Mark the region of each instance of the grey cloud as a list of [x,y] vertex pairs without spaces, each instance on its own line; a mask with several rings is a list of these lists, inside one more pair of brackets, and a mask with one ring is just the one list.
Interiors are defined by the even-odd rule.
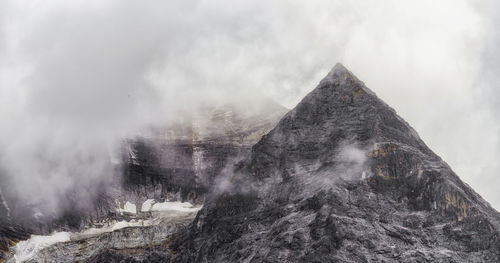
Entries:
[[[343,63],[414,126],[424,140],[453,167],[458,174],[496,207],[500,206],[500,195],[492,187],[499,153],[497,107],[491,103],[483,103],[486,96],[493,97],[496,73],[486,74],[487,70],[495,68],[498,38],[494,25],[498,23],[490,8],[480,8],[475,1],[389,1],[383,3],[360,1],[228,1],[151,1],[43,1],[3,1],[0,5],[0,54],[2,58],[0,62],[0,162],[12,182],[21,192],[30,189],[32,196],[43,196],[55,205],[61,193],[77,185],[90,185],[97,181],[106,180],[113,171],[107,163],[116,150],[121,137],[137,133],[145,124],[166,122],[182,110],[187,111],[202,103],[218,103],[229,100],[244,102],[265,95],[289,107],[294,106],[326,73],[338,60]],[[477,79],[489,79],[478,88]]]

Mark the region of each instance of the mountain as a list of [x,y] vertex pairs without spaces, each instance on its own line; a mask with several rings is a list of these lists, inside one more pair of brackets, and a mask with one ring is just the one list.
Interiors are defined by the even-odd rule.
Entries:
[[[106,262],[110,260],[120,261],[124,258],[157,262],[170,257],[170,251],[166,246],[175,234],[183,231],[194,219],[196,207],[186,210],[184,206],[201,205],[217,175],[245,156],[250,154],[251,146],[272,129],[286,112],[285,108],[269,100],[263,100],[240,105],[228,104],[217,106],[207,106],[186,114],[181,114],[177,120],[167,124],[152,126],[139,137],[127,138],[122,145],[122,158],[115,163],[116,173],[120,175],[116,185],[103,189],[95,198],[93,208],[86,210],[80,210],[77,201],[59,217],[42,218],[33,216],[35,207],[24,206],[13,199],[9,200],[13,208],[13,220],[24,227],[19,229],[24,235],[16,238],[9,232],[4,233],[0,227],[0,238],[5,238],[3,249],[10,262],[38,262],[44,260],[50,262]],[[146,203],[172,206],[164,211],[143,211]],[[0,201],[0,216],[7,215],[8,208]],[[9,249],[18,241],[27,239],[30,234],[37,234],[30,239],[17,244],[13,249]]]
[[[10,213],[0,221],[0,241],[8,262],[68,262],[321,262],[500,262],[500,214],[459,178],[443,160],[429,149],[409,125],[341,64],[337,64],[310,94],[285,115],[283,108],[268,101],[256,106],[228,105],[205,108],[193,115],[180,118],[178,122],[153,127],[143,137],[124,140],[122,159],[117,166],[121,168],[121,184],[96,198],[96,211],[70,211],[54,224],[36,223],[42,226],[40,232],[51,230],[61,231],[49,236],[34,236],[10,249],[16,242],[28,238],[25,230],[14,225],[16,211],[2,202],[0,212]],[[69,225],[75,225],[72,232],[66,232]]]
[[173,262],[500,262],[500,214],[459,178],[444,161],[430,150],[409,125],[341,64],[337,64],[310,94],[280,120],[277,126],[252,147],[251,154],[235,166],[233,172],[224,174],[230,184],[223,188],[215,187],[188,230],[171,245],[175,255]]

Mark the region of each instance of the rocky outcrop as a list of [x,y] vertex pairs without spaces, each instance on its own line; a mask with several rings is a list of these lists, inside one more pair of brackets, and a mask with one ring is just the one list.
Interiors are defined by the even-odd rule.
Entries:
[[[129,138],[122,142],[122,159],[114,165],[118,177],[114,181],[118,182],[110,189],[96,185],[96,194],[93,207],[83,212],[78,200],[73,200],[70,194],[66,197],[68,205],[58,217],[51,216],[46,218],[34,217],[36,207],[29,206],[11,198],[14,205],[13,218],[21,224],[29,226],[37,225],[32,230],[37,233],[49,233],[55,229],[78,229],[84,226],[88,220],[97,220],[110,217],[116,209],[116,198],[120,201],[132,201],[139,204],[150,198],[154,198],[160,201],[166,199],[184,201],[189,200],[196,203],[201,203],[212,181],[224,168],[231,166],[233,161],[248,153],[253,145],[265,134],[271,130],[286,112],[285,108],[271,101],[263,101],[251,108],[234,105],[227,105],[216,107],[206,107],[189,114],[185,113],[182,118],[165,125],[157,125],[148,129],[145,136]],[[3,197],[0,189],[0,218],[7,215],[7,211],[3,204]],[[0,182],[5,182],[8,178],[1,178]]]
[[140,203],[149,198],[188,201],[195,203],[202,203],[206,194],[213,183],[216,177],[224,173],[226,169],[231,169],[235,163],[249,154],[252,146],[265,134],[269,132],[286,112],[286,109],[271,101],[265,101],[249,109],[234,105],[227,105],[219,107],[203,109],[193,116],[183,120],[164,127],[155,127],[151,136],[128,140],[125,147],[124,187],[126,191],[125,195],[128,200],[136,200]]
[[461,181],[448,165],[429,149],[410,126],[350,72],[338,63],[313,92],[308,95],[253,147],[250,155],[234,167],[234,171],[228,175],[229,186],[210,195],[187,232],[171,246],[176,253],[173,262],[500,262],[500,214],[468,186]]
[[14,246],[18,242],[25,239],[29,238],[29,234],[22,228],[7,221],[0,220],[0,263],[7,258],[8,253],[10,253],[10,247]]
[[23,228],[13,223],[10,218],[10,209],[6,201],[3,196],[1,188],[0,190],[0,262],[6,259],[7,255],[10,251],[10,247],[14,245],[21,240],[27,239],[29,237],[29,233]]
[[[136,220],[137,216],[117,212],[118,208],[126,202],[134,202],[139,212],[145,200],[152,199],[159,201],[188,201],[195,204],[201,204],[216,176],[221,174],[227,167],[232,167],[234,162],[249,154],[252,145],[273,128],[285,112],[285,108],[267,100],[263,105],[257,105],[251,109],[228,105],[220,107],[204,109],[193,116],[188,116],[181,121],[162,126],[152,127],[148,136],[124,140],[123,145],[123,159],[116,166],[116,174],[121,175],[116,185],[99,190],[90,209],[82,209],[77,200],[73,200],[69,195],[66,203],[70,204],[61,214],[42,217],[36,215],[36,207],[29,206],[14,200],[13,220],[24,227],[15,228],[23,234],[3,235],[3,228],[0,232],[0,246],[5,252],[18,241],[28,239],[30,233],[46,236],[54,231],[70,231],[77,232],[86,228],[107,223],[111,221]],[[140,255],[143,251],[137,245],[133,249],[119,250],[112,248],[96,256],[98,262],[104,257],[118,256],[133,252]],[[7,218],[8,208],[4,206],[3,197],[0,190],[0,219]],[[62,246],[55,246],[66,253],[72,249],[78,249],[74,245],[69,248]],[[0,226],[5,228],[5,233],[12,225],[2,224]],[[95,247],[100,245],[94,241]],[[49,254],[41,254],[42,258]],[[140,232],[140,228],[133,230]],[[146,234],[149,229],[144,229]]]
[[[168,244],[175,234],[185,230],[186,226],[193,220],[196,212],[169,212],[166,216],[154,219],[154,222],[143,226],[137,226],[127,227],[108,232],[86,233],[73,233],[68,241],[60,242],[42,249],[35,251],[39,244],[29,245],[21,251],[17,251],[8,262],[16,262],[20,260],[25,262],[122,262],[122,260],[129,262],[164,262],[169,261],[172,256],[172,252],[168,248]],[[28,253],[31,255],[23,255],[23,253]],[[21,249],[16,247],[13,249]]]

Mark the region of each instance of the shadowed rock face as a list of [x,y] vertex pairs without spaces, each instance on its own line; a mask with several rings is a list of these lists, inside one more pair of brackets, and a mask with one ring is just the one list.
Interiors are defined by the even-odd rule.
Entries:
[[286,112],[285,108],[273,102],[267,102],[266,105],[259,105],[250,111],[231,105],[206,109],[180,123],[175,123],[167,127],[155,128],[153,133],[150,137],[138,138],[127,142],[127,154],[124,167],[124,187],[130,200],[138,200],[142,202],[149,198],[188,201],[195,203],[202,203],[216,177],[223,175],[228,168],[230,173],[234,163],[249,155],[252,147],[264,135],[272,129]]
[[[27,239],[30,233],[47,235],[53,231],[77,231],[97,223],[108,222],[112,220],[131,220],[130,216],[117,214],[117,200],[121,202],[129,201],[136,204],[139,211],[143,202],[147,199],[178,201],[188,201],[199,204],[203,202],[205,196],[216,177],[224,173],[224,169],[232,167],[234,163],[250,153],[251,147],[265,134],[271,130],[286,112],[285,108],[273,102],[268,102],[245,109],[232,105],[205,109],[194,116],[187,116],[182,122],[153,127],[151,134],[142,138],[133,138],[123,142],[123,161],[116,165],[116,174],[121,177],[112,189],[103,188],[95,198],[91,208],[85,210],[78,206],[78,200],[67,199],[73,203],[62,214],[40,219],[34,216],[36,207],[28,206],[12,198],[8,200],[12,209],[11,214],[12,221],[21,226],[14,228],[7,216],[8,208],[4,205],[2,193],[0,189],[0,249],[8,253],[9,247],[17,241]],[[106,258],[134,252],[140,255],[140,248],[133,251],[129,249],[126,253],[119,250],[111,250],[96,258],[97,262]],[[5,256],[0,250],[0,261]],[[0,182],[5,183],[6,178],[0,178]],[[143,255],[135,258],[148,258]],[[156,255],[153,250],[151,257]]]
[[6,258],[8,252],[10,247],[16,243],[21,240],[27,239],[30,235],[23,228],[11,222],[10,215],[10,210],[2,194],[2,192],[0,189],[0,262]]
[[411,127],[350,72],[338,63],[318,86],[281,120],[277,126],[253,146],[251,154],[236,166],[229,181],[233,185],[210,195],[188,231],[171,247],[175,253],[174,262],[500,262],[500,214],[468,186],[462,182],[446,164],[426,146]]
[[6,259],[6,255],[9,251],[9,247],[13,246],[16,243],[22,240],[29,238],[29,234],[22,228],[8,221],[0,220],[0,262]]

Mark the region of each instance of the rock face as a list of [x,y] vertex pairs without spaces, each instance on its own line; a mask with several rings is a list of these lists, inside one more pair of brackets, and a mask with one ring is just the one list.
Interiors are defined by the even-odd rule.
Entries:
[[[23,227],[11,225],[9,211],[0,188],[0,261],[7,256],[1,251],[8,252],[15,242],[29,238],[30,234],[47,235],[54,231],[78,231],[88,227],[105,224],[111,221],[136,220],[136,216],[117,213],[118,203],[133,202],[139,212],[143,203],[148,199],[155,199],[162,202],[167,200],[176,201],[188,201],[201,205],[212,181],[228,167],[232,167],[234,162],[249,154],[252,146],[265,134],[271,130],[286,112],[285,108],[273,102],[268,102],[248,108],[232,105],[204,109],[193,116],[188,116],[181,121],[168,125],[153,127],[150,135],[139,138],[129,139],[123,142],[123,160],[116,166],[117,174],[122,174],[119,183],[111,189],[104,189],[95,198],[92,209],[82,210],[75,204],[58,217],[40,218],[35,216],[36,207],[26,206],[13,198],[12,220]],[[89,249],[83,249],[72,243],[55,246],[53,250],[47,249],[33,261],[45,258],[54,253],[53,262],[63,262],[62,257],[57,257],[59,249],[68,256],[72,250],[83,254],[73,260],[88,260],[87,254],[93,255],[100,244],[96,241],[88,240],[80,243]],[[135,253],[140,256],[129,258],[148,258],[141,256],[141,246],[119,250],[113,247],[97,256],[97,262],[114,257],[117,260],[129,253]],[[142,247],[150,247],[159,242],[149,242],[147,238]],[[149,230],[145,227],[143,230],[146,237]],[[140,232],[142,228],[136,228],[134,232]],[[5,182],[6,178],[0,178],[0,182]]]
[[230,185],[212,192],[187,232],[171,246],[176,255],[172,262],[500,262],[500,214],[457,177],[450,167],[428,148],[411,127],[341,64],[337,64],[312,93],[308,95],[253,147],[250,155],[235,166],[234,171],[227,174]]
[[[196,213],[194,212],[180,213],[181,212],[174,213],[170,212],[168,216],[155,219],[156,223],[141,227],[128,227],[110,232],[106,232],[97,234],[75,235],[68,241],[57,243],[42,249],[26,259],[19,255],[16,258],[12,257],[6,262],[17,262],[18,258],[25,262],[106,262],[165,262],[170,260],[172,253],[168,247],[168,244],[175,234],[185,230],[186,226],[192,221]],[[33,246],[22,252],[29,253],[37,246]]]
[[22,240],[29,238],[29,234],[22,228],[7,221],[0,220],[0,262],[6,259],[11,247],[16,243]]
[[[282,116],[286,113],[287,109],[271,101],[267,101],[250,109],[235,105],[225,105],[217,107],[207,107],[185,116],[179,121],[163,125],[152,127],[147,136],[127,139],[123,141],[122,153],[124,158],[114,166],[121,178],[116,178],[120,185],[116,185],[114,189],[102,189],[96,199],[91,215],[84,211],[72,211],[71,207],[78,207],[69,205],[70,209],[59,218],[49,218],[43,222],[37,221],[33,216],[35,209],[22,204],[10,196],[13,206],[12,217],[18,222],[30,226],[36,223],[41,225],[31,230],[36,233],[49,233],[55,229],[77,229],[87,222],[89,215],[96,219],[109,217],[116,207],[115,199],[122,201],[133,201],[137,204],[141,203],[150,198],[161,200],[168,198],[174,200],[201,202],[212,180],[225,168],[232,165],[232,161],[250,152],[251,146],[274,127]],[[0,188],[0,218],[7,217],[8,209],[4,204],[4,197]],[[5,184],[8,178],[0,177],[0,183]]]
[[231,105],[205,109],[181,122],[174,123],[165,127],[156,127],[154,132],[151,136],[127,141],[125,152],[127,153],[123,175],[124,179],[124,186],[128,200],[136,200],[140,203],[149,198],[188,201],[195,203],[202,203],[206,194],[216,177],[232,166],[237,161],[250,153],[252,147],[260,138],[271,130],[286,112],[285,108],[273,102],[266,102],[266,105],[258,105],[253,109],[243,109],[237,106]]
[[27,239],[29,236],[25,229],[11,222],[10,215],[10,210],[4,198],[0,188],[0,262],[6,258],[8,252],[10,247],[16,243],[21,240]]

